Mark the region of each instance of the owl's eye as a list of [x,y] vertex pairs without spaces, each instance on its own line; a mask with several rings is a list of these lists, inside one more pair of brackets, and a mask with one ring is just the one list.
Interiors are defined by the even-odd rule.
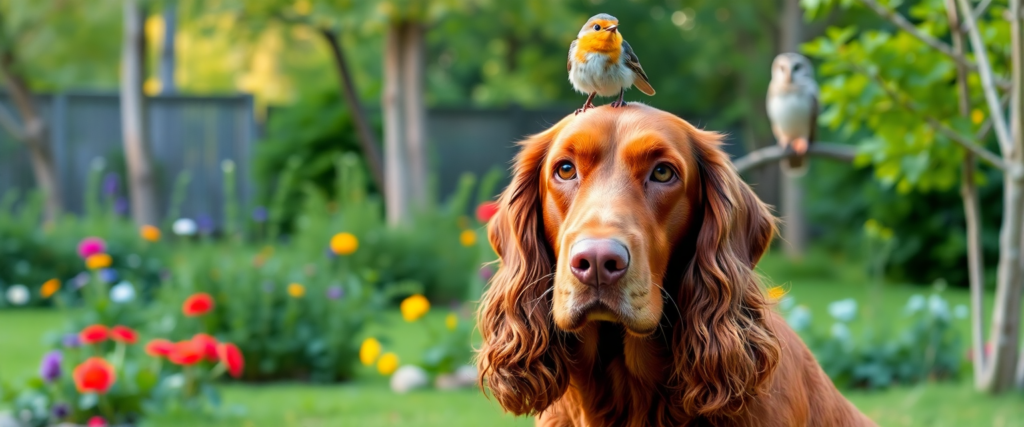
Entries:
[[595,24],[593,27],[593,28],[595,31],[599,31],[601,30],[601,26],[599,24]]
[[665,183],[671,181],[675,177],[675,173],[669,165],[664,163],[659,163],[661,164],[656,165],[652,172],[650,176],[650,180],[656,182],[661,183]]
[[801,64],[799,63],[797,63],[793,65],[792,70],[794,72],[798,71],[801,67]]
[[572,163],[566,161],[561,163],[556,166],[556,175],[562,180],[568,181],[577,178],[577,173],[575,167]]

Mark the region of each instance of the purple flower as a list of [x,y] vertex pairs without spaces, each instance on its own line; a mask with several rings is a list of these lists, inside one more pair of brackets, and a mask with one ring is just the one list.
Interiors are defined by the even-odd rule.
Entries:
[[114,172],[110,172],[105,175],[103,181],[103,194],[109,197],[115,196],[117,194],[119,186],[119,176]]
[[330,248],[329,246],[325,248],[325,253],[328,259],[332,259],[337,258],[338,255],[333,251],[331,247]]
[[254,221],[261,223],[267,221],[268,217],[268,212],[266,208],[261,206],[257,206],[252,213],[252,217]]
[[116,215],[122,216],[126,216],[129,211],[129,204],[127,199],[123,197],[119,197],[115,199],[114,206],[114,211]]
[[49,384],[60,378],[61,374],[61,368],[62,356],[61,352],[56,350],[48,353],[43,358],[40,368],[40,377]]
[[88,284],[90,280],[90,274],[87,272],[81,272],[72,279],[76,288],[81,288]]
[[490,280],[493,276],[494,274],[494,270],[489,266],[483,266],[479,271],[480,276],[485,282]]
[[198,230],[201,234],[208,235],[212,233],[214,229],[214,223],[213,218],[206,214],[199,214],[196,219]]
[[327,297],[332,300],[336,300],[342,298],[344,295],[344,291],[340,286],[335,284],[328,287],[326,294]]
[[119,276],[116,270],[110,268],[106,268],[99,271],[98,274],[99,278],[104,282],[108,284],[111,284],[117,281]]
[[64,336],[62,340],[63,346],[67,348],[77,348],[81,346],[81,342],[79,338],[78,334],[73,333],[69,333]]
[[60,420],[64,419],[70,415],[70,410],[69,406],[65,403],[57,403],[52,407],[51,412],[54,418]]

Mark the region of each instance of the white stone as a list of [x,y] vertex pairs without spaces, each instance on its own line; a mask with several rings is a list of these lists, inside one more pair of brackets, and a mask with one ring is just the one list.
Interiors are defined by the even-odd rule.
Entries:
[[407,365],[399,368],[390,378],[390,386],[393,391],[397,393],[406,393],[413,390],[426,387],[429,383],[429,377],[426,371],[417,366],[411,365]]

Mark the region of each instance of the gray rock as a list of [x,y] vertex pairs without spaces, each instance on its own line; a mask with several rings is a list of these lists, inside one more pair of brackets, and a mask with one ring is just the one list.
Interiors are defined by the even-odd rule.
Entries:
[[411,365],[407,365],[399,368],[390,378],[390,386],[393,391],[397,393],[406,393],[413,390],[426,387],[429,383],[429,376],[425,370],[417,366]]

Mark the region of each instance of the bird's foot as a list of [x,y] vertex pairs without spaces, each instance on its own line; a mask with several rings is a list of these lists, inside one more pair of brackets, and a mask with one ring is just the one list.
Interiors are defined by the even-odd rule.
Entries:
[[627,102],[623,100],[617,100],[610,103],[610,107],[616,108],[623,107],[627,105]]
[[791,146],[792,148],[797,154],[802,155],[806,153],[808,149],[809,144],[807,138],[797,138],[792,141]]
[[583,107],[578,109],[575,111],[575,115],[586,112],[588,109],[595,108],[594,104],[590,102],[587,102]]

